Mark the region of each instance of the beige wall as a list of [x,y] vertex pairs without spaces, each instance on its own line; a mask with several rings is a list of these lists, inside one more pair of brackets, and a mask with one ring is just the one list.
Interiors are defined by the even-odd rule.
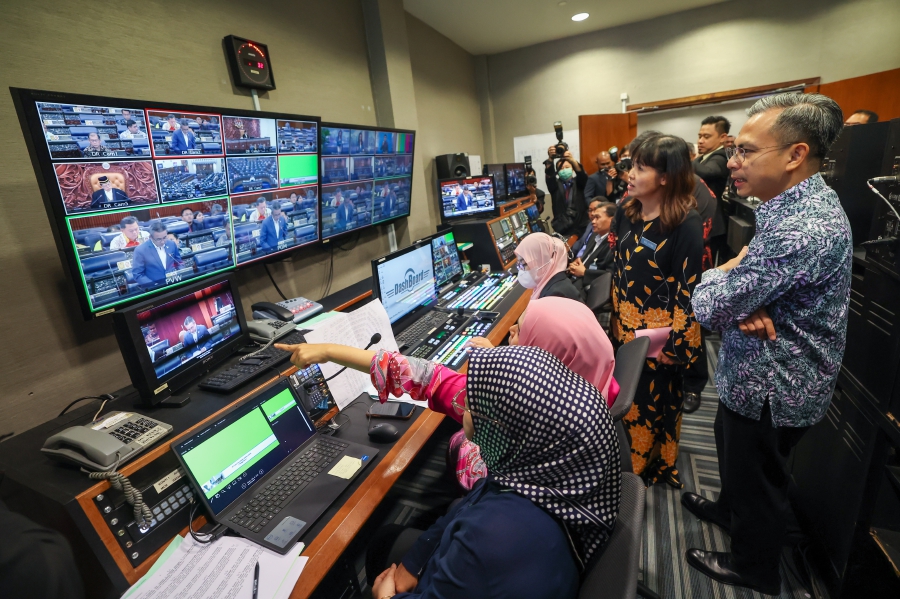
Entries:
[[498,161],[513,160],[513,137],[552,131],[552,122],[561,119],[565,128],[573,131],[578,125],[578,115],[621,112],[620,93],[628,92],[632,104],[818,76],[827,82],[900,67],[900,37],[895,32],[900,19],[900,3],[895,0],[755,0],[737,0],[651,20],[529,47],[487,57]]
[[[0,85],[132,98],[225,107],[252,108],[249,95],[232,88],[221,44],[222,37],[231,33],[268,43],[278,89],[261,96],[261,109],[322,116],[323,120],[376,125],[360,0],[239,2],[234,0],[163,1],[139,3],[33,0],[9,4],[0,23],[0,36],[6,47]],[[73,289],[60,262],[10,96],[0,94],[0,115],[6,135],[0,138],[0,205],[3,215],[0,227],[0,303],[8,314],[0,326],[0,432],[21,432],[54,416],[63,406],[79,396],[110,392],[130,383],[107,318],[84,323],[76,307]],[[471,57],[413,18],[409,25],[417,108],[425,114],[417,141],[417,162],[430,165],[434,150],[458,151],[455,139],[466,139],[464,151],[478,152],[482,146],[477,100],[457,90],[452,102],[437,97],[437,83],[426,70],[438,65],[472,81]],[[276,281],[286,294],[319,298],[324,292],[329,250],[313,246],[271,266]],[[352,251],[334,250],[334,291],[370,275],[370,260],[389,251],[383,226],[364,231]],[[399,244],[435,231],[434,202],[418,165],[413,193],[412,218],[396,225]],[[239,272],[244,308],[254,301],[279,299],[260,265]],[[430,109],[432,103],[444,105],[444,119],[438,119]]]
[[424,181],[428,212],[433,222],[441,222],[437,196],[437,179],[433,157],[442,154],[463,152],[484,156],[481,115],[475,87],[475,59],[460,47],[421,21],[407,13],[408,35],[415,90],[419,126],[421,133],[417,147],[417,155],[424,157]]

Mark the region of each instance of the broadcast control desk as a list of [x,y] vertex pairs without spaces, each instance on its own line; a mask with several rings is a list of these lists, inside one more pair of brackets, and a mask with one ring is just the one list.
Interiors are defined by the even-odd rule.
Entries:
[[[51,461],[39,451],[46,438],[68,427],[88,423],[98,408],[95,401],[0,444],[0,498],[10,509],[63,534],[71,545],[89,597],[117,597],[148,571],[175,534],[186,535],[190,504],[184,501],[187,481],[177,475],[178,463],[169,445],[218,416],[236,402],[276,381],[276,376],[259,378],[231,396],[217,395],[198,389],[196,382],[183,392],[191,394],[191,402],[179,409],[150,409],[133,406],[128,398],[109,402],[104,410],[134,410],[172,425],[175,429],[162,442],[119,469],[143,493],[148,506],[164,506],[172,513],[144,534],[136,530],[132,518],[128,527],[118,523],[117,515],[127,516],[130,508],[106,481],[94,482],[76,468]],[[377,444],[368,439],[366,412],[371,401],[361,400],[342,411],[351,419],[333,435],[337,438],[381,448],[379,455],[300,540],[307,545],[303,552],[309,560],[291,596],[295,599],[309,597],[334,565],[396,481],[441,423],[443,415],[418,407],[412,419],[392,422],[403,434],[393,444]],[[498,345],[527,306],[531,292],[518,287],[496,308],[502,314],[487,337]],[[370,278],[321,300],[326,310],[351,310],[372,299]],[[295,369],[289,364],[280,369],[282,375],[290,375]],[[206,522],[202,516],[194,520],[195,531]],[[226,369],[236,358],[219,366]]]

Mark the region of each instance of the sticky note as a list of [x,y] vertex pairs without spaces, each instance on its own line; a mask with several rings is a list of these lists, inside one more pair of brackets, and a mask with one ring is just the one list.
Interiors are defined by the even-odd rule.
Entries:
[[327,474],[346,479],[350,479],[362,466],[362,461],[358,458],[348,456],[344,456]]

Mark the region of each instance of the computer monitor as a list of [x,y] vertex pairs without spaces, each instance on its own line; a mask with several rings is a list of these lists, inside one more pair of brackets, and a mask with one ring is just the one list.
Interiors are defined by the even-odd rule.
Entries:
[[420,308],[429,306],[437,301],[437,292],[431,242],[426,238],[404,249],[372,261],[373,277],[375,294],[383,304],[392,324]]
[[512,198],[522,197],[528,195],[525,185],[525,163],[508,163],[505,165],[506,177],[506,187],[507,195]]
[[233,278],[229,275],[162,295],[152,300],[114,313],[114,329],[125,363],[133,384],[146,404],[155,405],[219,363],[249,339],[244,314]]
[[[319,240],[319,118],[293,115],[169,104],[12,88],[11,92],[57,245],[85,319],[106,314],[178,286]],[[282,206],[283,223],[263,222],[278,202]],[[252,211],[261,196],[267,204],[261,218],[254,221]]]
[[483,174],[494,176],[495,196],[496,201],[502,201],[507,197],[506,176],[505,164],[486,164],[483,168]]
[[320,134],[322,183],[321,206],[322,236],[323,240],[354,230],[408,216],[410,212],[414,150],[414,131],[366,127],[345,124],[323,123]]
[[440,180],[438,184],[440,192],[442,216],[444,221],[470,217],[477,215],[482,216],[488,216],[496,213],[496,207],[494,193],[494,177],[489,175],[472,177]]
[[457,278],[461,277],[463,272],[455,239],[452,231],[447,231],[436,235],[431,238],[434,268],[435,277],[437,286],[440,287]]

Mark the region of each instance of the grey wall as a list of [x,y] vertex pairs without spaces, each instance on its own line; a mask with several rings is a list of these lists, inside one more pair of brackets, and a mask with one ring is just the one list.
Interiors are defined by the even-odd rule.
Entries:
[[620,94],[627,91],[633,104],[819,76],[823,83],[900,67],[900,39],[895,30],[900,18],[900,3],[895,0],[755,0],[736,0],[639,23],[591,33],[487,57],[494,130],[484,134],[496,137],[497,161],[513,160],[513,137],[551,131],[553,122],[561,119],[566,130],[578,127],[578,115],[621,112]]
[[[278,89],[261,96],[261,109],[322,116],[324,120],[372,125],[376,123],[363,17],[360,0],[242,2],[235,0],[160,1],[125,4],[108,0],[32,1],[7,4],[0,27],[5,46],[0,88],[20,87],[224,107],[253,108],[248,94],[232,88],[221,46],[222,36],[233,34],[263,41],[269,45]],[[74,293],[60,262],[10,96],[0,93],[0,117],[5,135],[0,138],[0,209],[0,239],[0,303],[6,311],[0,329],[0,432],[23,431],[54,416],[75,397],[108,392],[130,384],[108,319],[83,322],[75,304]],[[450,101],[437,97],[436,81],[418,65],[439,65],[473,81],[472,58],[414,18],[409,23],[410,51],[414,56],[415,91],[400,99],[400,107],[417,106],[426,114],[419,132],[411,218],[396,225],[399,244],[433,232],[437,221],[422,164],[431,164],[432,151],[466,131],[472,152],[481,149],[480,119],[474,88]],[[317,247],[299,251],[270,268],[285,294],[319,298],[324,292],[329,253]],[[383,226],[363,232],[353,251],[335,251],[333,291],[370,276],[370,260],[389,251]],[[261,265],[239,272],[244,307],[257,300],[279,300]],[[441,101],[443,120],[429,115],[430,105]],[[176,35],[181,23],[191,35]],[[392,26],[406,27],[403,14]],[[452,142],[445,151],[458,151]]]

